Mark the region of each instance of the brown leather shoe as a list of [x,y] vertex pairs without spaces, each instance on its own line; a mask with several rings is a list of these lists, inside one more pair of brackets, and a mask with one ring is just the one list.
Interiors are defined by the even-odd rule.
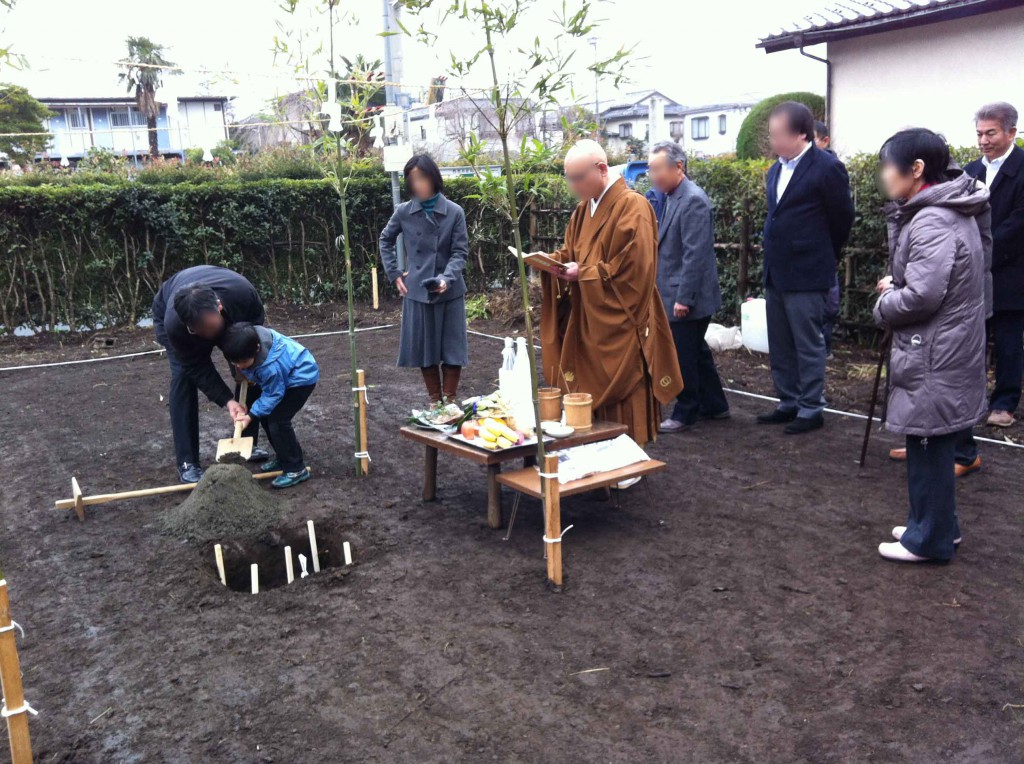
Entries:
[[904,448],[894,448],[890,449],[889,454],[889,458],[894,461],[907,461],[907,450],[904,446]]
[[958,463],[955,466],[955,477],[959,478],[981,469],[982,463],[980,456],[978,456],[970,465],[962,465]]

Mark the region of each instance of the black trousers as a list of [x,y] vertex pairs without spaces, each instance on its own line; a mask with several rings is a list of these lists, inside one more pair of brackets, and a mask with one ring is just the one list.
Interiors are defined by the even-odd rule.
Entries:
[[995,385],[990,401],[990,410],[999,410],[1014,413],[1019,405],[1022,392],[1022,375],[1024,375],[1024,311],[996,311],[989,322],[989,332],[994,345],[995,375]]
[[956,433],[955,454],[955,462],[963,466],[971,466],[979,455],[977,443],[974,438],[973,427],[970,427]]
[[[173,435],[176,462],[179,469],[185,464],[198,465],[200,461],[198,401],[198,391],[197,387],[170,345],[164,345],[171,373],[168,402]],[[254,447],[258,441],[259,427],[258,422],[254,422],[241,433],[245,437],[253,437]],[[260,387],[250,385],[247,398],[247,407],[261,395]],[[236,385],[235,396],[237,400],[241,385]]]
[[962,433],[952,433],[947,435],[923,437],[907,435],[907,472],[910,509],[905,532],[900,542],[910,551],[920,556],[941,560],[950,560],[954,553],[954,539],[961,535],[956,511],[954,464],[957,441]]
[[315,388],[314,384],[306,386],[287,388],[284,396],[272,411],[258,420],[262,424],[283,471],[288,472],[299,472],[305,468],[303,452],[293,428],[292,419],[303,407]]
[[685,424],[694,424],[701,414],[711,416],[728,411],[729,407],[714,361],[713,355],[704,338],[710,322],[708,318],[670,322],[684,386],[676,401],[671,418]]

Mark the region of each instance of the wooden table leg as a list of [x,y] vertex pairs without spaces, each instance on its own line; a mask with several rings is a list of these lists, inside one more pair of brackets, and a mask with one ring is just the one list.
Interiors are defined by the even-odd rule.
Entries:
[[436,500],[437,468],[438,449],[428,445],[425,448],[424,470],[423,501],[430,502]]
[[499,529],[503,527],[502,509],[501,500],[501,486],[497,481],[497,477],[501,470],[500,464],[487,465],[488,501],[488,524],[491,529]]

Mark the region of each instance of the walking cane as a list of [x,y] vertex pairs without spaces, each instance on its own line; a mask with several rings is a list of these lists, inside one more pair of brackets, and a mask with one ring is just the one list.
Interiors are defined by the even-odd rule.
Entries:
[[863,468],[865,463],[869,440],[875,412],[877,406],[882,370],[890,351],[892,336],[888,330],[883,337],[880,348],[880,353],[876,371],[869,412],[866,424],[859,463],[859,467]]

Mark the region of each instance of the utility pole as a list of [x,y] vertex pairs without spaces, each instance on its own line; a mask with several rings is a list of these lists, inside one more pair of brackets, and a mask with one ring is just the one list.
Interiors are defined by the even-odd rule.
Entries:
[[[397,22],[398,3],[391,0],[382,0],[383,11],[382,18],[384,37],[385,55],[384,59],[386,86],[385,90],[386,106],[397,106],[400,88],[396,80],[396,72],[395,59],[401,60],[401,51],[396,52],[393,47],[393,42],[401,32]],[[397,171],[390,171],[390,177],[393,208],[397,209],[401,202],[399,178]],[[403,237],[400,233],[396,245],[396,249],[400,268],[404,270],[406,263],[405,258]]]
[[587,42],[593,47],[595,68],[594,75],[594,115],[598,130],[600,132],[601,125],[598,88],[599,74],[596,68],[597,60],[597,47],[598,37],[590,37]]

